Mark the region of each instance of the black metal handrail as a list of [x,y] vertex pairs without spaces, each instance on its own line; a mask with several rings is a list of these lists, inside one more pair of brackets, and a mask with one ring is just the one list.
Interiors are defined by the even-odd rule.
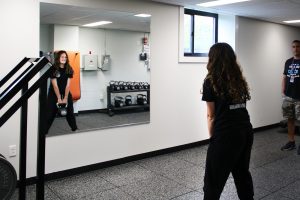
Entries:
[[26,58],[26,56],[23,60],[18,63],[16,67],[11,70],[5,77],[0,80],[0,88],[20,69],[29,59],[30,61],[30,58]]
[[[31,63],[31,65],[8,86],[0,95],[0,109],[2,109],[6,103],[8,103],[11,99],[16,94],[22,89],[23,85],[29,82],[36,74],[40,72],[42,68],[50,62],[45,58],[43,59],[34,59]],[[32,60],[31,58],[29,61]]]
[[[39,89],[40,90],[39,99],[39,117],[38,121],[39,127],[38,126],[37,157],[37,174],[36,195],[36,199],[40,200],[44,200],[44,185],[45,163],[45,142],[46,128],[45,130],[46,123],[42,113],[46,113],[47,83],[47,79],[49,78],[51,71],[50,67],[53,65],[44,57],[40,58],[25,58],[20,63],[7,74],[4,78],[0,80],[0,88],[17,72],[28,62],[30,65],[14,80],[12,82],[0,95],[0,109],[2,109],[17,93],[21,91],[21,97],[15,101],[15,103],[9,108],[4,113],[0,118],[0,127],[21,107],[20,134],[20,151],[19,184],[19,200],[23,200],[26,199],[26,173],[27,129],[28,99]],[[40,77],[28,89],[28,84],[37,73],[41,73]]]

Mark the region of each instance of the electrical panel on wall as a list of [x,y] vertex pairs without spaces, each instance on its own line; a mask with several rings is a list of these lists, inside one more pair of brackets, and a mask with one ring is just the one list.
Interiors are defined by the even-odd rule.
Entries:
[[102,59],[102,63],[101,70],[105,71],[110,70],[111,62],[111,60],[110,55],[104,55]]
[[148,41],[148,37],[150,36],[146,37],[144,34],[144,37],[142,39],[142,43],[143,43],[142,47],[142,51],[139,56],[140,60],[143,61],[144,61],[145,67],[147,67],[148,70],[150,70],[150,47]]
[[86,70],[97,70],[98,68],[98,57],[97,55],[93,55],[89,54],[87,55],[83,55],[83,69]]

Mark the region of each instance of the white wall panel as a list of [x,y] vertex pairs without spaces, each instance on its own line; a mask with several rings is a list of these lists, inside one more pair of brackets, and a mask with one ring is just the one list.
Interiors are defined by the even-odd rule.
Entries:
[[78,51],[79,49],[78,40],[79,42],[79,27],[77,26],[70,26],[58,25],[54,25],[54,49],[55,51],[59,50],[74,51]]

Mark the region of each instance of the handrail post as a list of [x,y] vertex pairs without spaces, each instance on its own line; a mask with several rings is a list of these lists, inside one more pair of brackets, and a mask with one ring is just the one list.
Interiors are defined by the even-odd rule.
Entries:
[[[23,102],[21,109],[20,129],[20,158],[19,163],[20,161],[19,176],[19,200],[23,200],[26,199],[26,167],[27,147],[27,120],[28,106],[28,102],[27,100]],[[28,89],[28,83],[24,85],[22,89],[22,96]]]
[[37,148],[37,174],[36,195],[36,199],[39,200],[44,200],[44,196],[45,192],[44,193],[45,177],[45,159],[46,135],[47,115],[48,117],[47,110],[47,78],[41,85],[39,91],[39,122]]

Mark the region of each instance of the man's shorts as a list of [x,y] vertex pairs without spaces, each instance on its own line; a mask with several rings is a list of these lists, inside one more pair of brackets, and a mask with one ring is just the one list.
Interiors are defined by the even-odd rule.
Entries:
[[289,119],[291,119],[300,120],[300,101],[296,99],[291,98],[286,96],[283,97],[282,109],[283,117]]

